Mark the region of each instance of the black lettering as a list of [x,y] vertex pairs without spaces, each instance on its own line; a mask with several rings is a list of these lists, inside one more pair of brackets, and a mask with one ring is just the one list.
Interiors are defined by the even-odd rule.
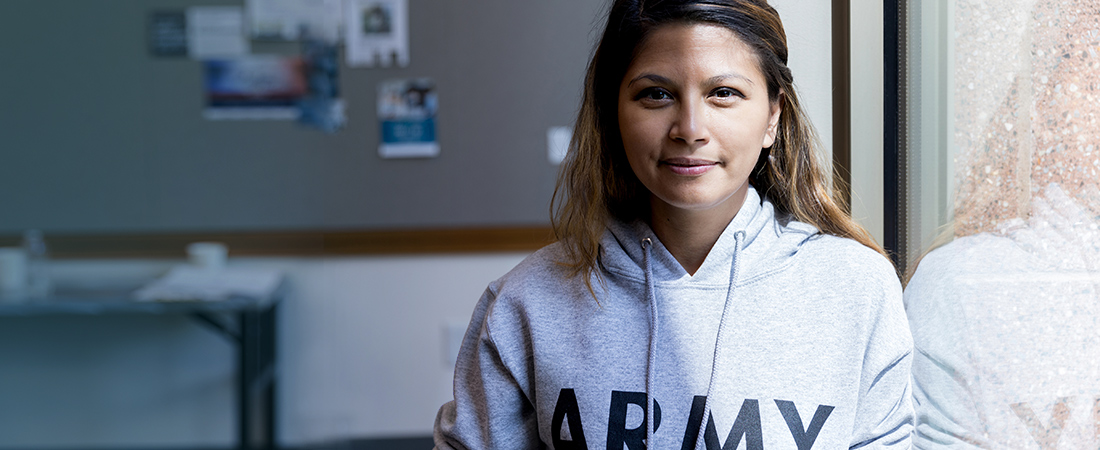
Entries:
[[701,427],[705,408],[706,396],[694,396],[682,444],[681,450],[692,450],[696,448],[696,441],[699,435],[699,431]]
[[654,425],[653,430],[655,434],[658,428],[661,422],[661,409],[659,404],[655,398],[653,399],[654,411]]
[[[707,422],[703,438],[706,450],[735,450],[739,445],[742,437],[745,437],[747,450],[763,450],[762,429],[760,420],[758,399],[745,399],[738,415],[724,444],[720,444],[712,415],[708,415]],[[681,450],[689,450],[694,449],[702,424],[706,400],[706,396],[694,396],[682,445]]]
[[[634,392],[612,391],[611,404],[610,403],[607,437],[607,450],[622,450],[624,445],[630,450],[643,450],[647,447],[645,442],[648,416],[647,397],[644,392]],[[642,422],[637,428],[626,429],[626,421],[629,404],[640,406],[642,413]],[[658,428],[661,421],[661,410],[658,402],[654,398],[654,433]]]
[[743,436],[746,442],[746,450],[763,450],[763,443],[758,400],[752,399],[745,399],[725,442],[720,447],[714,423],[713,417],[709,417],[704,434],[704,440],[707,450],[735,450],[739,445]]
[[[577,399],[573,389],[561,389],[552,418],[552,440],[555,449],[588,450],[583,431]],[[562,440],[562,425],[567,416],[567,421],[569,440]]]
[[803,429],[801,418],[794,403],[790,401],[778,400],[774,400],[784,418],[796,443],[798,450],[807,450],[811,449],[822,427],[834,408],[833,406],[823,405],[819,405],[807,429]]
[[1031,408],[1027,403],[1010,404],[1011,409],[1025,424],[1036,443],[1040,446],[1040,450],[1053,450],[1057,448],[1057,444],[1066,421],[1070,417],[1069,397],[1058,398],[1053,408],[1049,427],[1044,427]]

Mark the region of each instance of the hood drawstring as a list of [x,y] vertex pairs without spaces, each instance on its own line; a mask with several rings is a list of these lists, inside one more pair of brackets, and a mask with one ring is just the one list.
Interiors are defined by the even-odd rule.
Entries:
[[[652,392],[655,379],[658,333],[658,312],[652,271],[651,256],[652,239],[644,238],[641,242],[645,275],[645,286],[649,315],[649,333],[647,367],[645,384],[647,405],[646,412],[646,445],[653,441],[653,434],[660,416],[658,407],[652,396]],[[730,307],[733,302],[733,294],[740,270],[741,257],[746,233],[738,230],[734,235],[735,245],[733,253],[726,299],[724,304],[716,338],[714,354],[712,358],[712,372],[709,380],[706,400],[704,405],[703,420],[707,421],[711,415],[711,396],[718,373],[721,344],[724,339]],[[704,440],[706,425],[702,423],[696,441],[696,445]]]
[[737,231],[734,236],[735,240],[735,247],[733,255],[733,261],[731,265],[730,276],[727,294],[718,329],[712,361],[712,370],[708,385],[702,418],[696,441],[696,448],[700,442],[705,442],[705,434],[711,414],[712,396],[716,379],[719,372],[719,359],[721,355],[721,348],[728,322],[728,316],[733,299],[734,289],[739,275],[742,252],[746,233],[742,231]]
[[[643,262],[645,271],[646,291],[646,297],[649,308],[649,333],[647,367],[645,383],[646,395],[646,447],[652,440],[655,427],[655,410],[657,407],[652,397],[652,389],[655,377],[656,359],[656,347],[658,332],[658,317],[651,261],[651,254],[652,240],[644,237],[641,241],[643,252]],[[659,412],[656,416],[659,417]]]

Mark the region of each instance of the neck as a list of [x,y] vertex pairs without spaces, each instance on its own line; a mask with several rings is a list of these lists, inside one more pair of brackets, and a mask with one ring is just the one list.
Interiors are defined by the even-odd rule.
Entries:
[[689,275],[693,275],[701,266],[715,243],[740,209],[745,200],[745,193],[741,192],[721,204],[707,210],[692,210],[677,208],[655,199],[652,202],[652,210],[650,222],[651,227],[664,246],[680,264]]

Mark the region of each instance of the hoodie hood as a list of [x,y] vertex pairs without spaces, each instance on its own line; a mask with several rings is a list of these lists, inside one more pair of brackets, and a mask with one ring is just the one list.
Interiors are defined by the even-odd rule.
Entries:
[[744,204],[720,236],[701,266],[694,275],[689,275],[659,240],[647,223],[639,220],[628,223],[612,219],[601,241],[600,266],[609,273],[640,281],[645,281],[644,251],[641,242],[648,238],[652,241],[651,268],[655,284],[678,281],[701,285],[724,285],[730,282],[730,268],[737,247],[735,243],[737,232],[744,232],[740,255],[742,267],[738,279],[741,284],[780,269],[788,263],[804,244],[818,233],[818,229],[810,225],[776,216],[773,204],[761,196],[750,185]]

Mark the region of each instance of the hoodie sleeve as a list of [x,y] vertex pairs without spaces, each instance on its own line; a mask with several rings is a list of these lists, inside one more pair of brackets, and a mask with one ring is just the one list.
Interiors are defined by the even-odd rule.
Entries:
[[914,439],[916,448],[953,448],[966,449],[989,448],[994,444],[982,435],[984,426],[975,400],[972,395],[977,369],[969,358],[964,335],[965,317],[961,307],[945,298],[944,293],[950,291],[952,267],[952,261],[940,252],[933,252],[922,261],[905,290],[906,306],[914,338],[916,349],[913,372],[917,418]]
[[516,449],[539,448],[538,424],[535,409],[514,373],[510,370],[493,338],[489,325],[497,295],[489,288],[479,301],[463,340],[456,364],[454,384],[454,400],[443,405],[437,415],[434,428],[435,449]]
[[891,269],[887,268],[890,273],[884,275],[882,296],[870,318],[872,326],[864,356],[863,371],[860,384],[860,396],[851,448],[896,449],[911,449],[914,412],[912,403],[911,380],[911,368],[913,356],[913,342],[904,310],[900,284]]

